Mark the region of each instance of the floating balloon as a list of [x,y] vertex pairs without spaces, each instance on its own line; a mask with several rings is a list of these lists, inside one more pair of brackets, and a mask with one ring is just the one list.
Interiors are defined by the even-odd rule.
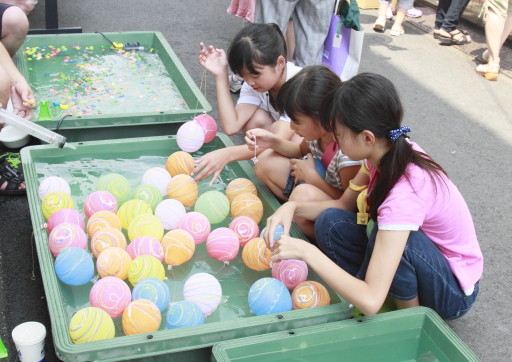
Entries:
[[164,259],[165,263],[171,266],[178,266],[190,260],[195,252],[195,242],[193,236],[188,231],[180,229],[174,229],[165,234],[161,243],[164,253]]
[[82,228],[75,224],[71,223],[63,223],[56,226],[52,231],[49,236],[49,246],[50,250],[55,257],[63,250],[69,247],[78,247],[83,249],[87,249],[87,237],[85,233]]
[[234,198],[231,204],[231,215],[234,219],[239,216],[246,216],[250,217],[257,223],[259,223],[263,215],[263,205],[260,199],[255,195],[251,193],[246,193],[238,195]]
[[69,334],[73,343],[79,343],[90,342],[114,338],[115,334],[115,327],[111,317],[102,309],[95,307],[88,307],[81,309],[73,315],[69,324]]
[[58,225],[62,223],[72,223],[77,225],[84,230],[85,225],[83,216],[76,210],[71,208],[63,208],[53,213],[50,217],[47,222],[47,229],[49,233]]
[[90,243],[91,251],[96,259],[102,251],[110,247],[118,247],[122,249],[126,249],[127,244],[125,235],[119,230],[115,228],[111,227],[106,227],[99,229],[94,233]]
[[124,310],[131,300],[131,292],[129,286],[122,279],[108,276],[95,282],[90,291],[89,296],[89,301],[92,307],[97,307],[108,313],[111,318],[117,318],[121,316]]
[[169,183],[167,187],[167,195],[169,199],[175,199],[181,202],[184,206],[189,208],[194,205],[198,197],[199,190],[197,184],[191,176],[182,174],[180,174],[173,177]]
[[159,189],[155,186],[151,185],[144,185],[144,184],[136,187],[134,190],[132,195],[133,199],[137,199],[145,201],[151,208],[154,211],[159,203],[162,201],[162,196]]
[[139,256],[145,255],[149,255],[154,257],[160,261],[164,260],[163,259],[164,253],[162,245],[159,240],[151,236],[139,236],[132,241],[127,247],[127,251],[131,258],[134,259]]
[[123,176],[119,174],[115,173],[112,173],[101,176],[98,180],[96,186],[96,191],[106,191],[114,195],[117,200],[118,205],[120,206],[130,199],[131,195],[131,187],[129,181]]
[[103,210],[95,213],[90,217],[87,223],[87,232],[90,238],[100,229],[107,227],[112,227],[121,230],[122,226],[121,221],[118,216],[114,213],[110,211]]
[[210,233],[207,239],[206,244],[206,248],[209,255],[213,258],[217,260],[222,261],[226,263],[234,259],[237,255],[240,247],[240,243],[238,237],[235,232],[228,228],[222,227],[214,230]]
[[186,280],[183,291],[184,300],[196,303],[200,308],[205,316],[212,314],[216,310],[220,303],[222,294],[222,289],[220,283],[213,275],[206,273],[196,273]]
[[55,261],[55,271],[58,278],[64,283],[70,285],[84,285],[91,281],[94,273],[94,264],[91,256],[88,252],[81,248],[75,247],[68,247],[60,252]]
[[167,186],[172,177],[166,169],[162,167],[154,167],[147,170],[143,175],[141,183],[145,185],[151,185],[157,187],[162,197],[166,195]]
[[137,299],[130,302],[123,312],[122,319],[122,328],[125,335],[133,335],[137,334],[155,332],[159,329],[161,321],[161,313],[157,306],[151,301],[144,299]]
[[147,255],[143,255],[136,258],[132,261],[128,270],[128,278],[131,284],[134,286],[141,280],[145,278],[152,277],[162,280],[166,279],[165,275],[165,271],[163,266],[161,262],[157,259],[151,256]]
[[155,212],[155,216],[159,218],[165,230],[171,230],[176,228],[179,220],[186,213],[186,209],[180,201],[172,199],[167,199],[160,202],[156,208]]
[[86,218],[90,218],[96,212],[104,210],[109,211],[116,213],[118,209],[117,199],[110,192],[104,191],[96,191],[87,196],[84,202],[84,213]]
[[118,210],[117,215],[121,221],[121,226],[122,224],[123,229],[127,230],[132,220],[137,216],[145,214],[148,215],[153,215],[153,212],[151,208],[145,201],[141,200],[132,199],[124,203]]
[[39,186],[38,191],[38,195],[41,200],[43,199],[45,195],[51,192],[58,191],[63,192],[71,196],[71,190],[69,185],[67,181],[61,177],[55,176],[49,176],[42,180]]
[[61,191],[54,191],[48,193],[43,197],[41,206],[43,215],[47,220],[56,212],[61,209],[67,208],[72,209],[74,208],[74,202],[70,195]]
[[128,272],[132,262],[132,260],[127,251],[121,248],[117,247],[108,247],[100,253],[97,259],[96,264],[97,269],[98,273],[102,278],[109,276],[116,277],[123,280],[128,277]]
[[299,309],[309,308],[328,305],[330,304],[330,297],[328,292],[326,288],[322,284],[315,281],[304,281],[295,287],[292,293],[292,305],[294,310]]
[[229,225],[229,228],[234,231],[237,235],[240,242],[240,246],[244,246],[252,239],[257,237],[259,233],[259,228],[257,223],[251,218],[247,216],[240,216],[233,219]]
[[192,156],[188,152],[182,151],[176,151],[169,156],[166,162],[165,168],[169,173],[173,177],[180,174],[190,175],[194,167],[194,160]]
[[256,187],[252,181],[246,178],[236,178],[229,182],[226,188],[226,195],[230,203],[233,201],[236,196],[247,193],[251,193],[257,196],[257,191]]
[[132,298],[134,300],[141,299],[145,299],[155,303],[161,313],[166,309],[170,302],[171,297],[169,288],[166,283],[159,279],[150,277],[150,278],[141,279],[133,289]]
[[200,307],[195,303],[187,301],[179,301],[177,302],[170,303],[169,308],[166,314],[166,324],[168,329],[172,329],[186,327],[190,327],[205,324],[205,318],[203,313]]
[[137,216],[133,218],[129,225],[128,230],[128,236],[130,240],[134,240],[136,238],[140,236],[151,236],[157,239],[157,240],[161,240],[164,234],[164,230],[160,219],[153,215],[146,214],[142,214]]
[[263,278],[256,281],[251,287],[248,294],[248,301],[251,312],[257,315],[264,315],[284,312],[292,310],[292,303],[290,293],[284,284],[279,280],[272,278]]
[[229,214],[230,209],[230,205],[228,199],[222,192],[213,190],[214,191],[208,191],[200,195],[196,202],[193,210],[199,212],[206,216],[211,224],[217,224],[222,222]]
[[211,226],[207,218],[203,214],[196,212],[189,212],[182,216],[179,221],[177,227],[184,230],[188,231],[193,237],[196,244],[200,244],[205,242],[211,230]]

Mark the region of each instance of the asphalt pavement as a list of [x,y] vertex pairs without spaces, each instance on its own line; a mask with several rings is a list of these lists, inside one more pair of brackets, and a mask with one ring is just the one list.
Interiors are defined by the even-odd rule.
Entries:
[[[510,253],[512,229],[507,212],[512,204],[510,181],[512,177],[512,104],[510,95],[512,84],[510,62],[505,62],[498,82],[490,82],[477,75],[474,70],[479,55],[484,48],[483,28],[465,24],[475,41],[468,47],[442,46],[429,33],[433,23],[432,14],[425,7],[425,16],[405,23],[405,36],[389,37],[389,29],[383,34],[374,33],[371,28],[376,18],[376,10],[361,10],[361,21],[366,30],[362,60],[360,70],[380,73],[393,81],[401,94],[405,110],[405,123],[412,128],[411,137],[443,166],[463,194],[471,210],[485,259],[484,274],[480,284],[480,294],[474,306],[466,316],[447,323],[482,361],[506,361],[512,354],[512,311],[508,305],[512,288]],[[64,27],[82,27],[84,32],[135,31],[158,31],[163,34],[194,80],[199,86],[202,71],[196,60],[199,41],[225,49],[231,38],[244,24],[242,20],[225,13],[229,1],[209,0],[184,1],[172,0],[139,1],[133,0],[68,0],[59,2],[59,26]],[[9,352],[8,361],[16,361],[14,345],[10,337],[11,330],[20,323],[31,320],[40,321],[47,327],[47,361],[57,361],[51,339],[51,325],[37,259],[33,245],[29,206],[25,196],[15,197],[0,196],[0,335]],[[44,28],[44,0],[40,1],[30,17],[31,28]],[[207,76],[205,95],[217,114],[213,78]],[[507,47],[502,54],[505,59],[510,59],[511,50]],[[240,136],[233,136],[234,142],[240,142]]]

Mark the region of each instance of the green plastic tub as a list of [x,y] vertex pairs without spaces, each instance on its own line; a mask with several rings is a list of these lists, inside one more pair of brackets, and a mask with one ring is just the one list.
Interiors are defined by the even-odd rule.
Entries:
[[[270,270],[258,272],[246,268],[241,261],[241,254],[227,265],[208,256],[204,244],[197,245],[193,260],[165,272],[173,301],[182,300],[182,287],[185,280],[191,275],[198,272],[207,272],[215,275],[222,285],[223,299],[217,311],[207,317],[207,323],[196,327],[167,330],[165,324],[165,312],[159,332],[124,337],[119,317],[114,321],[116,328],[116,337],[112,339],[81,344],[73,344],[68,334],[68,324],[73,314],[81,308],[89,306],[88,296],[92,283],[76,287],[65,285],[58,280],[54,271],[54,259],[48,247],[48,238],[46,230],[40,227],[45,224],[37,192],[40,181],[50,175],[60,176],[69,182],[76,209],[82,212],[84,198],[95,189],[96,182],[101,175],[112,172],[120,173],[128,179],[133,187],[137,186],[146,169],[157,166],[163,167],[168,156],[179,149],[173,136],[71,143],[77,150],[47,145],[32,146],[22,149],[22,157],[27,186],[27,191],[38,256],[51,320],[55,348],[58,356],[65,361],[129,360],[169,360],[169,352],[177,359],[210,360],[212,346],[218,342],[346,319],[352,315],[352,308],[331,291],[331,305],[264,316],[254,316],[248,308],[247,296],[250,286],[258,279],[271,276]],[[237,177],[249,178],[257,185],[258,194],[264,205],[265,212],[259,229],[264,228],[266,219],[280,204],[262,183],[257,180],[248,161],[230,163],[221,174],[219,182],[208,186],[209,179],[199,182],[200,193],[210,190],[224,190],[228,182]],[[198,157],[206,152],[233,144],[226,135],[221,135],[191,155]],[[295,226],[291,233],[298,237],[304,237]],[[321,281],[311,270],[308,279]],[[228,217],[223,223],[212,227],[226,226],[230,221]]]
[[364,318],[353,319],[273,333],[223,342],[215,345],[213,349],[213,356],[216,361],[263,361],[267,362],[276,361],[356,361],[360,362],[387,361],[427,361],[438,362],[479,361],[474,354],[433,310],[423,307],[416,307],[411,309],[395,311]]
[[[119,32],[113,33],[56,34],[48,35],[29,35],[16,54],[16,64],[31,86],[36,96],[37,106],[32,120],[47,128],[57,131],[72,141],[98,140],[175,134],[180,125],[199,114],[211,112],[211,107],[168,43],[160,32]],[[123,52],[113,47],[111,42],[115,44],[139,43],[142,50]]]

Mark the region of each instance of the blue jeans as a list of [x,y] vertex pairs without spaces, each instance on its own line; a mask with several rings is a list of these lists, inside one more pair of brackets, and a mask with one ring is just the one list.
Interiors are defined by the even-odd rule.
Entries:
[[[399,265],[388,294],[391,298],[405,301],[410,300],[418,296],[421,305],[433,309],[444,319],[455,319],[461,317],[470,309],[476,298],[479,290],[477,282],[472,296],[465,296],[446,259],[432,241],[421,231],[421,230],[411,232],[406,245]],[[377,224],[368,238],[366,234],[366,225],[357,225],[355,213],[339,209],[331,208],[323,212],[317,219],[315,223],[315,234],[318,248],[338,265],[353,276],[364,280],[374,246],[377,233]]]
[[454,31],[457,27],[461,16],[468,4],[470,0],[439,0],[436,14],[435,25],[435,29],[442,29],[448,32]]

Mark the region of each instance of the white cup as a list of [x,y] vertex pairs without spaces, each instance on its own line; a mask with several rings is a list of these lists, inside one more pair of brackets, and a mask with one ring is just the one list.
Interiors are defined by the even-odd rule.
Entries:
[[44,361],[45,355],[44,345],[46,334],[46,330],[44,325],[38,322],[25,322],[15,327],[12,332],[12,337],[15,344],[20,361],[25,362],[37,362]]

